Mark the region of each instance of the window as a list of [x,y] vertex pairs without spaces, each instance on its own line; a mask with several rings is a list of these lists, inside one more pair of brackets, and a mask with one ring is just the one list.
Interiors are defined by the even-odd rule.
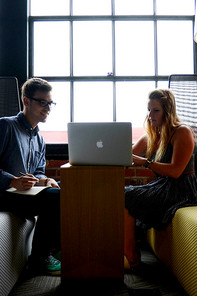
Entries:
[[194,74],[194,46],[193,37],[195,0],[66,0],[30,0],[29,7],[29,77],[38,76],[48,80],[53,86],[52,98],[57,104],[45,124],[40,124],[40,129],[47,143],[67,143],[67,122],[72,121],[131,121],[133,126],[133,142],[143,133],[143,122],[146,114],[148,93],[155,88],[168,88],[168,75],[173,74]]

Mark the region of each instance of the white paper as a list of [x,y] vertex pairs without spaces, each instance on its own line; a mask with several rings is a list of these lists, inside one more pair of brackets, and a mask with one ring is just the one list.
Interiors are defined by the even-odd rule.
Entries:
[[50,186],[33,186],[33,187],[27,190],[23,191],[18,190],[12,187],[6,190],[8,192],[20,194],[27,195],[35,195],[42,191],[43,190],[49,187]]

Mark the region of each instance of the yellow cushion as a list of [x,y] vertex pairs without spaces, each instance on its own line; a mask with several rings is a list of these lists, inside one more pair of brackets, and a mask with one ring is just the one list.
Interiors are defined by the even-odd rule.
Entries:
[[168,226],[166,230],[162,231],[157,231],[153,229],[148,230],[147,238],[153,250],[157,256],[166,266],[170,268],[177,278],[185,290],[189,295],[197,295],[197,206],[178,209],[172,221]]

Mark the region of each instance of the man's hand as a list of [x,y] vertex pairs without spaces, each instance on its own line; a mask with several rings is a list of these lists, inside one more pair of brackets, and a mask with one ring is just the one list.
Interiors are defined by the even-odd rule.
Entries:
[[47,178],[45,184],[45,186],[49,186],[55,188],[60,188],[58,184],[55,180],[51,178]]
[[24,191],[29,189],[33,187],[39,180],[40,179],[38,179],[31,174],[27,174],[24,176],[18,177],[14,177],[11,182],[10,185],[10,187],[13,187],[17,189],[17,190]]
[[37,186],[47,186],[55,188],[60,188],[57,182],[52,178],[40,178],[38,184],[37,182]]

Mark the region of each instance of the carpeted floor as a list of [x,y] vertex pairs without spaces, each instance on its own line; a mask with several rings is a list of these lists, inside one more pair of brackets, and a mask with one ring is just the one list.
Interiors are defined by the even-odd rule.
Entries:
[[148,246],[144,246],[141,248],[142,256],[142,265],[133,273],[125,274],[124,281],[110,280],[101,281],[103,280],[85,281],[81,280],[75,281],[68,281],[61,284],[61,278],[41,275],[35,276],[24,275],[11,292],[9,296],[44,296],[48,295],[63,296],[87,295],[96,296],[119,296],[117,295],[126,296],[185,296],[187,295],[174,277],[156,258]]
[[15,296],[27,296],[50,295],[54,295],[61,283],[61,278],[59,277],[44,276],[40,275],[38,276],[30,277],[26,275],[18,282],[10,294],[10,295]]

